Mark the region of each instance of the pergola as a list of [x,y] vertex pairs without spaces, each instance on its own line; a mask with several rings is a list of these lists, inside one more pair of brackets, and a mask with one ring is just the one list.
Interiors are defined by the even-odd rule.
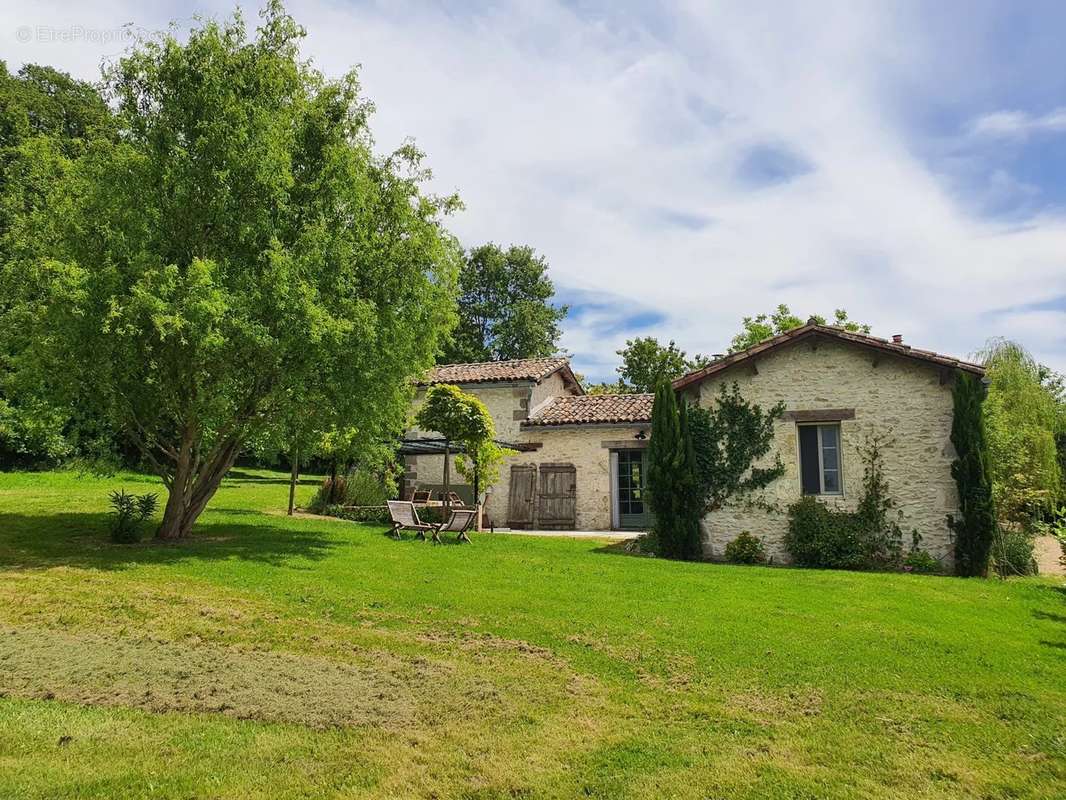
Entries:
[[[398,456],[430,456],[435,455],[444,456],[464,453],[464,449],[459,444],[443,438],[416,438],[414,439],[402,439],[396,451]],[[502,448],[522,452],[536,451],[540,446],[532,443],[519,443],[494,440],[495,444]],[[475,470],[474,479],[474,504],[478,505],[479,491],[479,475]]]

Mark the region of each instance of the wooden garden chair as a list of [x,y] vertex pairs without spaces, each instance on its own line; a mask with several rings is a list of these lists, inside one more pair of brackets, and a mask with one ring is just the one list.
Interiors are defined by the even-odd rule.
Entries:
[[442,492],[441,497],[442,501],[446,501],[451,508],[459,508],[464,509],[468,507],[463,499],[455,491],[450,491],[446,493]]
[[414,503],[409,501],[398,501],[388,500],[387,504],[392,522],[391,534],[397,539],[401,538],[400,530],[415,530],[419,538],[425,539],[427,531],[433,532],[434,539],[438,541],[434,525],[422,522],[419,518]]
[[460,542],[464,541],[471,542],[467,532],[475,525],[477,514],[476,510],[466,509],[452,510],[448,522],[439,524],[433,532],[433,542],[441,543],[440,533],[445,532],[453,532],[457,534],[456,541]]
[[411,501],[416,504],[426,504],[431,498],[431,492],[428,490],[416,490],[412,492]]

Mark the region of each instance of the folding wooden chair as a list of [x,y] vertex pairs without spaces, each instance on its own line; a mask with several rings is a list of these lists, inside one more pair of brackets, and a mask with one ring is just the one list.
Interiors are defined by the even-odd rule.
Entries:
[[459,494],[453,491],[445,493],[442,490],[441,495],[441,501],[447,501],[449,507],[454,508],[466,509],[468,506]]
[[419,518],[414,503],[409,501],[398,501],[388,500],[387,504],[392,522],[391,534],[397,539],[402,538],[400,532],[405,529],[416,531],[419,538],[424,539],[427,531],[433,532],[434,540],[439,541],[436,535],[434,525],[422,522]]
[[437,525],[433,533],[433,542],[441,543],[440,532],[453,532],[457,534],[456,542],[471,541],[467,533],[476,521],[477,510],[461,509],[452,511],[448,522]]
[[416,490],[412,492],[411,501],[416,504],[426,504],[431,498],[431,492],[428,490]]

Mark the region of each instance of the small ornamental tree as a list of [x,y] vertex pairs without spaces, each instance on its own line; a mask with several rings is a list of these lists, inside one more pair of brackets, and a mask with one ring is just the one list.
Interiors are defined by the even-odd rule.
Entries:
[[950,468],[958,489],[960,516],[948,515],[948,522],[955,535],[955,572],[961,576],[983,576],[987,574],[990,553],[996,530],[996,520],[986,448],[984,422],[982,408],[984,389],[978,378],[968,373],[958,373],[953,390],[954,412],[950,439],[958,455]]
[[450,451],[453,444],[458,445],[465,454],[466,461],[460,469],[477,485],[482,468],[491,473],[503,453],[494,443],[495,433],[493,420],[484,403],[476,397],[451,384],[435,384],[428,389],[425,400],[416,416],[416,424],[423,430],[439,433],[445,440],[444,487],[446,512],[448,505],[447,495],[450,489]]
[[500,447],[493,439],[486,439],[480,444],[456,456],[456,467],[458,472],[472,485],[475,504],[479,503],[481,492],[496,483],[499,477],[499,466],[505,457],[516,453],[516,451]]

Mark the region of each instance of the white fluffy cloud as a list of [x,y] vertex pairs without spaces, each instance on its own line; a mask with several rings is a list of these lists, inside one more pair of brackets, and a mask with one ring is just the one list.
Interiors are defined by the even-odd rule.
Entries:
[[1035,133],[1066,133],[1066,108],[1057,108],[1047,113],[1035,115],[1020,111],[995,111],[978,117],[972,124],[973,133],[980,136],[1015,138],[1023,137]]
[[[565,341],[579,368],[597,376],[610,374],[614,350],[635,333],[673,338],[689,351],[722,352],[742,317],[787,301],[800,315],[843,307],[883,335],[900,332],[913,344],[964,356],[993,335],[1017,336],[1052,366],[1066,370],[1065,312],[1046,305],[1066,296],[1066,218],[1046,208],[1021,223],[978,216],[923,153],[908,119],[908,91],[918,83],[961,80],[967,69],[928,71],[944,42],[924,32],[923,22],[895,4],[685,4],[654,14],[639,4],[572,7],[561,3],[494,3],[478,9],[461,4],[291,2],[291,11],[309,30],[306,52],[330,75],[359,63],[366,92],[379,105],[374,127],[382,150],[412,136],[428,154],[438,191],[459,191],[468,207],[452,223],[463,242],[529,242],[548,257],[558,285],[611,299],[567,325]],[[190,13],[112,1],[76,13],[42,6],[6,10],[0,20],[0,44],[10,65],[34,59],[93,76],[100,57],[117,47],[16,41],[18,26],[77,24],[108,30],[128,21],[153,29]],[[1008,112],[984,107],[957,134],[992,138],[1061,130],[1062,110]],[[628,330],[624,320],[651,310],[665,318]],[[959,60],[975,57],[962,43]],[[226,14],[225,4],[204,10]]]

